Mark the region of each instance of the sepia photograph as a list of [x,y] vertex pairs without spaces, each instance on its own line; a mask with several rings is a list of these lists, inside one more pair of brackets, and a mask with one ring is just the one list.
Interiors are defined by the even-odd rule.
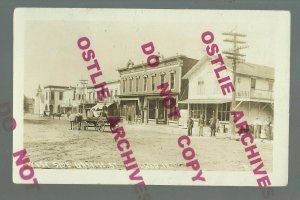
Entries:
[[[260,186],[259,180],[264,173],[268,179],[264,186],[283,186],[288,184],[289,93],[290,47],[290,13],[283,11],[198,10],[106,9],[96,9],[16,8],[14,15],[14,112],[19,128],[14,135],[14,152],[26,149],[26,157],[30,158],[29,164],[35,171],[40,183],[53,184],[137,184],[131,179],[133,164],[146,184],[155,185],[187,185]],[[18,174],[18,169],[14,166],[14,183],[23,183]],[[112,118],[117,120],[117,125],[111,123]]]

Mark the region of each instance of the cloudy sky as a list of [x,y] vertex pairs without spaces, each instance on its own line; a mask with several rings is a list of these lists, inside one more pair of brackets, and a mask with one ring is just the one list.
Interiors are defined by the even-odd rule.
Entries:
[[65,86],[74,85],[81,79],[88,79],[90,86],[89,73],[86,68],[87,63],[82,60],[81,51],[77,46],[77,40],[84,35],[91,40],[91,47],[95,52],[106,80],[116,80],[119,76],[115,69],[125,66],[130,58],[136,65],[147,60],[140,47],[142,44],[152,41],[157,51],[166,57],[182,54],[192,58],[199,59],[205,55],[204,46],[201,41],[201,34],[206,31],[212,31],[215,35],[215,41],[222,51],[231,48],[231,44],[223,42],[226,37],[221,33],[233,31],[247,34],[246,41],[250,48],[241,51],[246,54],[246,61],[276,68],[280,56],[283,44],[289,41],[282,41],[281,35],[288,31],[282,25],[284,21],[280,12],[244,11],[174,10],[105,10],[101,9],[83,10],[70,9],[52,10],[48,10],[44,11],[27,13],[36,16],[31,19],[25,21],[24,54],[25,69],[24,76],[25,84],[24,91],[26,96],[33,97],[39,84],[43,87],[47,85],[61,85]]

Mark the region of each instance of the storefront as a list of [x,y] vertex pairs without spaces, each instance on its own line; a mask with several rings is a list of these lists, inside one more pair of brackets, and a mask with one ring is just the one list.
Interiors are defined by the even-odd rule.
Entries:
[[120,117],[127,121],[134,121],[141,116],[141,107],[139,98],[121,98],[120,101]]
[[193,100],[187,99],[187,100],[179,102],[180,108],[187,108],[187,110],[189,114],[194,120],[198,121],[201,115],[204,117],[205,125],[208,126],[210,120],[213,116],[217,118],[220,123],[226,124],[230,123],[229,122],[231,102],[228,100]]

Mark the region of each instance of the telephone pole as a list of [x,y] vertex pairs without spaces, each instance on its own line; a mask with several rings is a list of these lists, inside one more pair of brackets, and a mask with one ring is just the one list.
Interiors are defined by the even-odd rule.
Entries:
[[[228,59],[232,60],[232,64],[233,68],[232,70],[233,74],[233,83],[235,90],[235,91],[232,92],[232,96],[231,111],[235,110],[236,109],[236,89],[237,91],[236,84],[236,70],[237,64],[245,62],[245,59],[242,58],[246,56],[246,55],[240,53],[240,50],[248,47],[247,45],[239,46],[237,45],[242,44],[246,44],[246,42],[244,41],[239,40],[239,36],[243,38],[247,36],[244,34],[229,32],[231,33],[223,33],[223,35],[231,37],[229,39],[225,39],[222,41],[232,43],[233,47],[233,48],[223,52],[226,56]],[[235,138],[235,126],[232,118],[230,114],[230,122],[232,137]]]
[[85,102],[86,104],[85,99],[85,91],[87,88],[87,80],[80,80],[81,95],[81,99],[82,111],[83,115],[86,116],[85,111]]

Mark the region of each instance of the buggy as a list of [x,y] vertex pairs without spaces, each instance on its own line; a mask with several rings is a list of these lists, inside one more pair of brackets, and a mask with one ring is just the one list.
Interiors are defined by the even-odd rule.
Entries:
[[108,120],[107,122],[107,117],[105,112],[101,112],[100,116],[96,117],[90,117],[86,119],[83,119],[82,121],[82,125],[84,129],[84,130],[88,130],[89,127],[94,127],[96,131],[104,132],[105,128],[105,126],[109,125]]

